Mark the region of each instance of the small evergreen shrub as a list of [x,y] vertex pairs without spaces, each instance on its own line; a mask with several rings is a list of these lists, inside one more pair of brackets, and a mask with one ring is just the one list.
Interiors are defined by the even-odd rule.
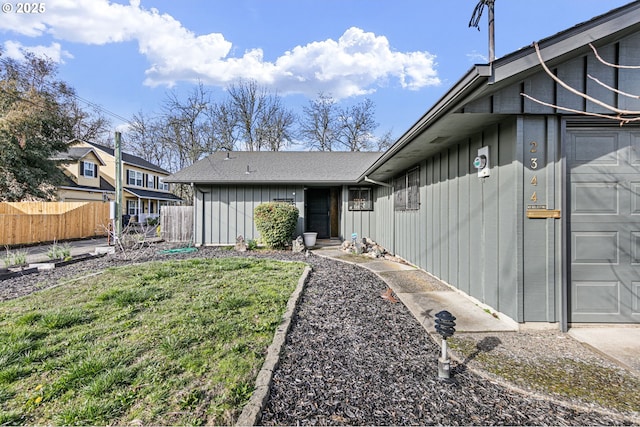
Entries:
[[269,202],[258,205],[255,209],[254,216],[256,227],[260,234],[262,242],[268,247],[272,249],[281,249],[286,247],[291,244],[291,240],[296,228],[299,212],[297,208],[293,205],[281,202]]

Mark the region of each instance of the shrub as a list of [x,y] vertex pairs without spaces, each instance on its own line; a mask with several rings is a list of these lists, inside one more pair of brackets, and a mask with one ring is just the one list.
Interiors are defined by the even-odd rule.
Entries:
[[295,231],[299,213],[298,209],[291,204],[279,202],[270,202],[258,205],[255,209],[254,214],[254,218],[257,230],[260,232],[261,238],[266,246],[273,249],[280,249],[290,245],[292,237]]

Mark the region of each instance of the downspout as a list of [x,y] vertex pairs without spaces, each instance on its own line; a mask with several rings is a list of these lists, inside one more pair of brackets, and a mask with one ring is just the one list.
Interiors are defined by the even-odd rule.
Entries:
[[[193,182],[190,183],[192,192],[193,202],[193,225],[191,243],[192,241],[193,246],[196,246],[197,216],[197,203],[196,190],[195,186]],[[201,246],[204,242],[204,211],[203,213],[203,228],[202,241]],[[204,200],[203,205],[204,207]]]
[[389,188],[392,188],[392,185],[382,182],[378,181],[368,178],[369,177],[365,175],[364,180],[366,182]]
[[561,230],[560,236],[561,242],[561,279],[560,326],[561,332],[566,333],[568,330],[570,303],[569,301],[570,271],[569,265],[571,261],[569,241],[570,231],[571,224],[568,217],[569,189],[567,180],[566,161],[566,146],[565,142],[566,126],[566,121],[563,120],[561,126],[561,152],[560,169],[562,196],[561,199]]

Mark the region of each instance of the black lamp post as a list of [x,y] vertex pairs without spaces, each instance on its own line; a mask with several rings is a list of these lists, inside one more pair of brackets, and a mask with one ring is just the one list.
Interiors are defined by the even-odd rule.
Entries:
[[453,336],[455,329],[455,317],[450,312],[443,310],[435,315],[435,329],[442,337],[442,351],[441,356],[438,361],[438,377],[447,379],[450,378],[450,361],[447,356],[447,338]]

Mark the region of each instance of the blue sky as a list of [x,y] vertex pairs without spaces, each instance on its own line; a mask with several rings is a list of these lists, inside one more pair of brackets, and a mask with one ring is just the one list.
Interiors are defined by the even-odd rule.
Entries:
[[[297,113],[322,91],[340,100],[342,105],[360,102],[367,96],[375,103],[380,135],[389,130],[397,138],[421,117],[475,63],[486,63],[488,51],[487,12],[483,13],[479,31],[467,26],[478,0],[135,0],[129,1],[85,0],[44,0],[44,13],[17,14],[18,1],[4,0],[0,16],[0,42],[5,55],[17,58],[26,50],[45,54],[59,63],[59,77],[77,90],[78,95],[126,119],[139,111],[152,116],[159,111],[168,90],[184,95],[199,81],[218,99],[223,99],[225,85],[239,78],[250,78],[282,96],[287,106]],[[630,2],[625,0],[496,0],[496,57],[501,56]],[[123,128],[123,121],[108,115],[116,127]]]

